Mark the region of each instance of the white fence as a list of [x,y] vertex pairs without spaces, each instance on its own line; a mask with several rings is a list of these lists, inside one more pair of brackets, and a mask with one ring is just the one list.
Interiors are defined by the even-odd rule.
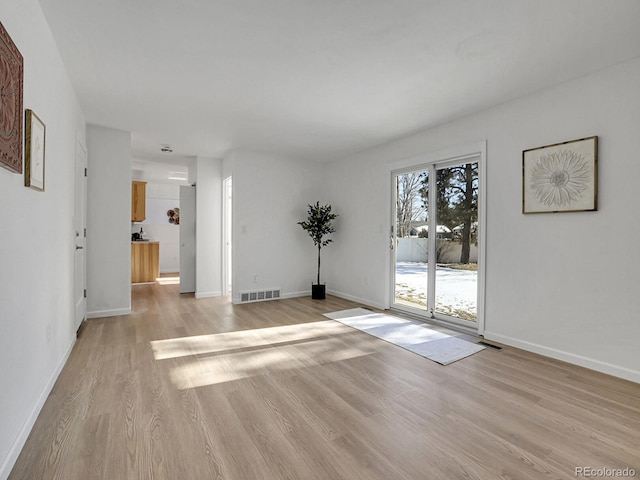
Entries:
[[[424,238],[411,237],[409,238],[398,238],[398,242],[396,254],[396,260],[400,262],[411,262],[426,263],[428,260],[427,250],[428,246],[428,239]],[[461,249],[461,243],[456,241],[440,240],[438,245],[441,249],[440,257],[438,261],[444,263],[457,263],[460,261]],[[478,255],[477,246],[472,243],[470,251],[470,262],[476,263]]]

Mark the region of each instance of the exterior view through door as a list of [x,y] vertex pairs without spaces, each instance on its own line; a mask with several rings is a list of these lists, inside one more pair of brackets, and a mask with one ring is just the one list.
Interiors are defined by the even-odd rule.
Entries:
[[479,173],[480,155],[439,163],[424,165],[392,174],[395,197],[393,206],[395,222],[392,238],[393,266],[393,308],[467,327],[480,333],[478,301],[480,292],[479,271],[482,266],[479,260],[479,196],[480,178]]

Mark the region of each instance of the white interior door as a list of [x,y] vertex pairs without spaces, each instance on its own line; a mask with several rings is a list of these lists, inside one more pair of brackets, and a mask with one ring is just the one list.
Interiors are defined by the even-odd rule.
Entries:
[[79,140],[76,140],[75,157],[75,192],[74,225],[74,298],[75,308],[74,326],[77,331],[86,317],[86,210],[87,154],[85,149]]
[[195,292],[196,288],[196,187],[190,186],[180,186],[180,293],[190,293]]

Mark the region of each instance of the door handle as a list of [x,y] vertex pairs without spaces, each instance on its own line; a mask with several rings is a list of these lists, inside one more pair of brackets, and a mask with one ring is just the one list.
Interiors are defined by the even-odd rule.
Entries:
[[392,250],[394,250],[394,236],[392,236],[394,235],[390,236],[390,241],[389,248]]
[[76,245],[75,248],[77,250],[81,250],[85,247],[81,246]]

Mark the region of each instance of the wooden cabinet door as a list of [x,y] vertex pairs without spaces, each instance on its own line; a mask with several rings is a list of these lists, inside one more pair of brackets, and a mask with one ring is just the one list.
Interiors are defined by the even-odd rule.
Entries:
[[159,242],[148,243],[144,242],[133,242],[131,245],[131,282],[136,283],[155,282],[159,275]]
[[146,182],[132,181],[132,199],[131,222],[141,222],[145,220],[146,216]]

